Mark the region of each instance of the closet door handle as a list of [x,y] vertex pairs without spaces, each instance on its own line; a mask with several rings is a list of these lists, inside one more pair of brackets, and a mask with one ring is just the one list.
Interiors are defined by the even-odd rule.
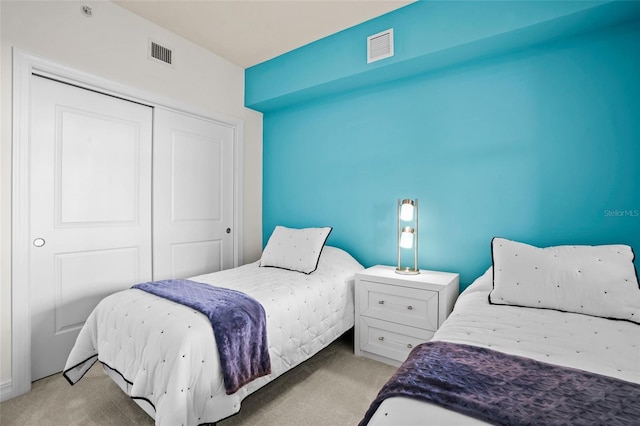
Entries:
[[37,238],[33,241],[33,245],[36,247],[41,247],[45,245],[46,241],[42,238]]
[[230,234],[231,232],[231,228],[227,228],[226,231],[227,234]]

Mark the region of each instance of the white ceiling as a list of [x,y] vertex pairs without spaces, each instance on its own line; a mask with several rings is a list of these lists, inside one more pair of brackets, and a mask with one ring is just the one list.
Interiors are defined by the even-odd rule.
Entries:
[[164,28],[185,38],[244,68],[260,63],[319,39],[404,6],[416,0],[393,0],[111,0],[116,4]]

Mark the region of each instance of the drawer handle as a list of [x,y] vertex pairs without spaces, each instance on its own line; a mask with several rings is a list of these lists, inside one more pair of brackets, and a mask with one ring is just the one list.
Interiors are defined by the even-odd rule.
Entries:
[[[385,301],[383,300],[379,300],[378,303],[380,305],[384,305],[385,303]],[[409,305],[409,306],[405,307],[409,310],[413,310],[413,306]],[[400,306],[402,305],[397,305],[396,303],[396,306]],[[393,303],[390,305],[394,305]]]
[[[404,343],[399,342],[391,340],[388,341],[391,343],[400,345],[404,345]],[[379,338],[378,336],[378,340],[382,342],[385,341],[385,337],[384,336],[380,336]],[[406,346],[408,349],[412,349],[413,347],[414,346],[410,343],[406,344]]]

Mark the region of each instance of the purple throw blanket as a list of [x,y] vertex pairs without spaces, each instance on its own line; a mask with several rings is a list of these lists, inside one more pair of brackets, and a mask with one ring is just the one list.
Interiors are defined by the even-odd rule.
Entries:
[[243,386],[256,378],[270,374],[271,368],[267,342],[265,313],[261,304],[249,296],[239,291],[186,280],[164,280],[137,284],[132,287],[187,306],[197,310],[207,316],[212,326],[220,358],[226,394],[233,394]]
[[382,389],[370,407],[360,425],[366,425],[385,398],[400,396],[431,402],[493,424],[507,425],[640,425],[640,385],[606,376],[575,369],[544,363],[528,358],[510,355],[480,347],[437,341],[418,345]]

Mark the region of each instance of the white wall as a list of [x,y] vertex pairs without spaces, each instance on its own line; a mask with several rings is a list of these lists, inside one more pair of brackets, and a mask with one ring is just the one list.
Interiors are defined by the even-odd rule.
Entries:
[[[0,64],[1,92],[0,115],[1,123],[0,148],[0,386],[10,383],[11,375],[11,134],[12,47],[16,47],[39,57],[164,98],[172,99],[181,105],[190,105],[196,110],[238,119],[244,122],[243,230],[244,262],[257,260],[261,254],[262,115],[244,107],[244,70],[197,46],[107,1],[11,1],[1,0],[0,5],[0,23],[1,49]],[[175,69],[147,59],[148,38],[172,48],[175,55]],[[93,7],[93,17],[84,17],[80,11],[83,4]]]

